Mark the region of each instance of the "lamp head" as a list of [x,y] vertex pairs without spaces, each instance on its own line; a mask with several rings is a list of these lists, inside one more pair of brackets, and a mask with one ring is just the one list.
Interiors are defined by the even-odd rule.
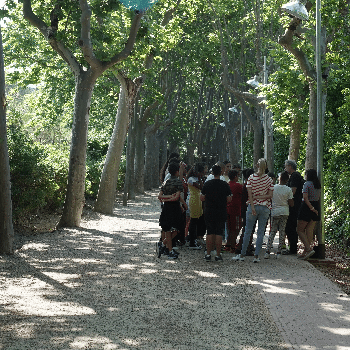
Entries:
[[281,9],[286,12],[292,16],[302,20],[308,20],[309,18],[309,16],[305,6],[298,0],[296,0],[283,5],[282,5]]
[[254,78],[247,81],[247,85],[248,84],[255,88],[259,86],[260,84],[257,78],[259,77],[255,76],[254,77]]

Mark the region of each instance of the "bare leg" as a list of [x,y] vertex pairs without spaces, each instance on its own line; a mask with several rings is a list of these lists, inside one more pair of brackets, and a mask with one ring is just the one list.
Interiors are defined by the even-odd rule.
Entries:
[[309,223],[305,221],[301,220],[298,220],[297,225],[297,231],[298,235],[305,247],[305,251],[309,251],[310,249],[310,245],[307,236],[305,232],[306,228]]
[[215,237],[216,252],[217,256],[220,256],[221,252],[222,242],[222,236],[218,235],[211,235]]
[[169,252],[172,251],[172,233],[171,231],[167,231],[166,233],[165,231],[165,243],[164,243],[169,250]]
[[[213,248],[215,240],[215,235],[208,235],[208,233],[206,239],[207,255],[210,255],[212,250],[213,250]],[[220,248],[221,250],[221,247]]]
[[314,235],[314,230],[316,223],[315,221],[311,220],[308,224],[306,228],[306,234],[309,244],[311,245],[313,241]]

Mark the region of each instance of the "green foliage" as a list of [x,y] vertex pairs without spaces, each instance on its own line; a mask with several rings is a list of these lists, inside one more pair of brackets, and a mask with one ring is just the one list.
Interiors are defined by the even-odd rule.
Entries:
[[12,191],[12,199],[15,219],[22,215],[36,212],[41,209],[45,208],[50,210],[54,210],[63,204],[66,187],[68,163],[68,149],[64,150],[61,148],[58,150],[51,146],[44,146],[32,140],[19,125],[9,123],[8,131],[8,142],[9,150]]
[[329,161],[328,170],[325,174],[324,180],[325,194],[325,226],[328,240],[334,240],[338,243],[344,243],[345,239],[350,238],[350,204],[349,200],[350,194],[350,173],[349,169],[350,149],[350,134],[344,135],[343,141],[336,143],[329,151],[333,154]]

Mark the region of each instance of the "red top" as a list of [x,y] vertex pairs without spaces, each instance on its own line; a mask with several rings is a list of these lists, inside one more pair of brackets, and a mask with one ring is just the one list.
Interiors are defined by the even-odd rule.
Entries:
[[232,200],[227,205],[227,209],[231,215],[241,216],[241,210],[242,192],[243,186],[239,183],[234,181],[230,181],[229,184],[231,190],[232,196]]

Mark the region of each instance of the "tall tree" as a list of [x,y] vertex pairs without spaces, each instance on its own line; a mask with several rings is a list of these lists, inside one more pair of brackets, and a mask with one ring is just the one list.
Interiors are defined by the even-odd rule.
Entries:
[[11,193],[10,174],[9,159],[7,143],[6,118],[6,108],[5,85],[5,78],[3,54],[2,35],[0,26],[0,253],[12,254],[14,249],[13,245],[14,237],[12,218],[12,208]]
[[[101,76],[103,72],[127,58],[133,49],[137,33],[143,13],[136,13],[133,17],[125,45],[119,52],[111,54],[105,51],[103,44],[97,45],[101,51],[96,53],[93,44],[93,34],[91,26],[92,12],[87,0],[81,0],[74,2],[58,0],[52,9],[41,2],[35,2],[37,14],[33,10],[31,0],[23,0],[23,15],[33,26],[37,28],[51,46],[69,66],[75,77],[75,90],[73,124],[67,191],[64,209],[58,227],[73,226],[79,226],[84,203],[86,148],[90,105],[92,93],[97,79]],[[101,23],[111,9],[106,7],[101,9],[96,2],[93,2],[94,10],[98,9],[98,14],[94,28],[99,28],[99,22]],[[79,44],[80,52],[75,50],[74,44],[69,43],[72,34],[80,36],[74,40]],[[72,32],[65,36],[68,22],[73,28]],[[96,41],[102,40],[97,34]],[[110,26],[106,25],[106,30],[110,31]],[[80,11],[80,20],[78,15]]]

